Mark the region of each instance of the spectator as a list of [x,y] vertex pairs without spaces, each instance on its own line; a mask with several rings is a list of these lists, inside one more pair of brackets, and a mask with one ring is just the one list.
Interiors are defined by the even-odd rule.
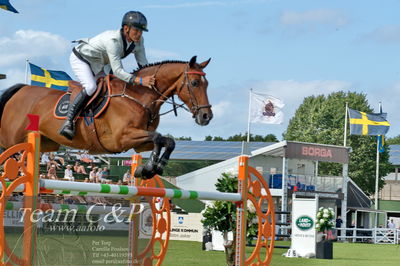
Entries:
[[58,156],[57,157],[54,153],[50,153],[49,156],[49,160],[54,163],[59,167],[61,163],[61,165],[64,165],[65,164],[64,159],[62,157]]
[[48,165],[50,162],[49,157],[47,153],[42,153],[41,160],[40,164],[45,165],[48,167]]
[[393,219],[390,219],[388,222],[387,228],[388,227],[390,229],[395,229],[396,226],[395,225],[393,221]]
[[81,156],[81,161],[85,162],[86,163],[92,163],[94,161],[94,157],[87,152],[89,151],[84,151],[83,155],[82,153]]
[[131,179],[131,177],[130,170],[128,170],[124,173],[123,178],[123,183],[128,184],[129,184],[129,183]]
[[98,167],[93,167],[89,174],[89,181],[93,183],[97,183],[98,182],[97,177],[97,175]]
[[340,229],[342,225],[343,221],[341,218],[341,216],[338,216],[336,220],[336,227],[335,225],[337,232],[337,236],[340,236],[340,231],[341,233]]
[[98,168],[96,174],[96,181],[97,183],[101,183],[102,181],[102,169],[100,168]]
[[78,151],[78,154],[76,156],[76,160],[81,161],[82,159],[82,152],[80,151]]
[[56,180],[57,179],[56,166],[55,164],[51,164],[48,170],[47,177],[50,179]]
[[74,181],[74,178],[71,165],[67,165],[66,169],[65,170],[64,179],[66,179],[70,181]]
[[101,176],[100,180],[103,181],[107,181],[109,176],[108,168],[106,167],[104,167],[101,172]]
[[77,173],[87,174],[87,173],[83,165],[82,165],[77,161],[76,160],[74,167],[74,171]]

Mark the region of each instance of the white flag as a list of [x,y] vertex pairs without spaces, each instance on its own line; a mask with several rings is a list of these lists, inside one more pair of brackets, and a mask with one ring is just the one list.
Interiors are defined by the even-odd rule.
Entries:
[[284,116],[282,109],[284,107],[284,103],[281,100],[269,95],[265,94],[255,93],[251,93],[250,119],[251,124],[252,123],[280,124],[283,122]]

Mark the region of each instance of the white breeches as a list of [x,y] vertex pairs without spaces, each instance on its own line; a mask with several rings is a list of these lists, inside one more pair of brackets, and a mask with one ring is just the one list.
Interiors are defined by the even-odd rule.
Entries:
[[71,67],[75,75],[78,79],[78,80],[82,85],[86,92],[89,96],[93,95],[97,88],[96,79],[93,74],[90,66],[86,63],[81,60],[72,52],[70,56],[70,61]]

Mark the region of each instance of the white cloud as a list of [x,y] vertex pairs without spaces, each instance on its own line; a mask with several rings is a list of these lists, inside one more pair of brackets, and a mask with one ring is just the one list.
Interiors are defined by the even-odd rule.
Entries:
[[212,106],[212,110],[213,112],[214,118],[217,118],[222,117],[230,112],[231,104],[232,106],[231,102],[227,101],[221,101],[223,102],[219,102],[219,103]]
[[9,37],[0,37],[0,59],[1,57],[0,65],[2,67],[15,65],[28,59],[34,59],[42,57],[49,57],[63,55],[70,50],[69,42],[61,36],[47,32],[28,30],[19,30]]
[[363,39],[375,41],[381,43],[386,43],[399,44],[400,42],[400,25],[388,25],[377,28],[363,36]]
[[307,10],[302,12],[290,11],[284,11],[281,15],[280,22],[285,28],[302,32],[319,31],[328,27],[335,29],[346,25],[349,23],[349,19],[342,12],[338,10],[326,9],[315,9],[311,10]]
[[335,91],[350,89],[351,84],[345,81],[331,80],[315,80],[302,82],[293,80],[277,80],[275,81],[266,81],[253,84],[252,87],[256,90],[262,91],[279,98],[285,101],[286,103],[291,102],[297,102],[301,103],[303,98],[311,95],[320,94],[328,94]]
[[10,68],[12,69],[7,69],[7,71],[2,73],[2,74],[6,74],[7,78],[3,80],[0,80],[0,90],[3,90],[8,88],[15,84],[20,83],[25,83],[25,73],[23,70],[14,68]]

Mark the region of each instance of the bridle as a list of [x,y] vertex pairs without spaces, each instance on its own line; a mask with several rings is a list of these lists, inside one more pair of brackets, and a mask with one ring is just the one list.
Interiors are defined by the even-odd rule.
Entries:
[[[188,88],[190,102],[192,106],[189,110],[184,103],[180,104],[175,103],[174,98],[173,99],[174,94],[172,94],[172,100],[170,101],[168,96],[161,92],[159,90],[156,86],[150,86],[157,94],[164,99],[158,99],[150,103],[150,106],[157,102],[161,102],[170,104],[174,107],[170,110],[160,114],[154,114],[151,108],[144,104],[138,99],[127,94],[126,93],[127,83],[125,83],[122,93],[109,95],[110,98],[114,97],[118,97],[127,98],[135,102],[144,108],[149,114],[149,119],[148,126],[158,117],[169,113],[174,111],[177,117],[176,109],[181,108],[193,114],[193,118],[198,114],[200,110],[204,108],[209,108],[213,105],[199,105],[195,96],[194,95],[193,89],[189,81],[188,74],[193,74],[203,76],[207,74],[201,71],[189,71],[189,64],[187,64],[184,72],[183,73],[184,77],[182,81],[181,85],[178,90],[176,85],[172,90],[167,89],[166,92],[173,92],[175,89],[179,95],[186,84],[187,90]],[[154,75],[155,77],[162,65],[161,63],[156,70]],[[110,82],[108,80],[108,86],[110,86]]]
[[183,74],[184,74],[184,79],[182,82],[181,86],[177,91],[178,94],[180,94],[185,84],[187,88],[189,93],[190,101],[192,106],[191,109],[194,118],[202,108],[210,108],[213,106],[211,105],[199,105],[195,96],[193,90],[189,81],[188,74],[193,74],[197,75],[204,76],[207,74],[201,71],[187,71],[189,70],[189,66],[187,63],[186,69]]

